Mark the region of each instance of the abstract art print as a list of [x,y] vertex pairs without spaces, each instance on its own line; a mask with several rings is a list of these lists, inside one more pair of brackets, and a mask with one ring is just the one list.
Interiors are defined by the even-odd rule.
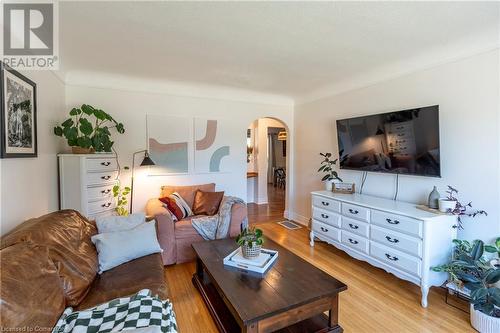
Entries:
[[223,119],[215,120],[199,118],[194,118],[194,151],[195,173],[229,172],[232,170],[232,161],[230,158],[231,148],[228,141],[223,139],[231,136],[232,125]]
[[16,71],[1,63],[0,64],[1,68],[0,73],[1,90],[0,94],[1,98],[1,113],[0,117],[1,133],[1,150],[0,154],[2,158],[31,157],[37,157],[37,130],[36,107],[36,84]]
[[191,171],[192,159],[192,136],[192,118],[157,115],[147,115],[147,132],[149,152],[151,158],[157,166],[151,167],[150,174],[155,175],[182,174],[186,174]]

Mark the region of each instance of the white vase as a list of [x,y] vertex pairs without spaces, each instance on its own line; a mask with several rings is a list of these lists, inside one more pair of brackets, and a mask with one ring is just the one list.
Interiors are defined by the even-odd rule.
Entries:
[[439,206],[439,211],[444,212],[449,212],[450,210],[454,210],[456,207],[457,202],[454,200],[449,200],[446,198],[440,198],[438,202]]
[[333,182],[331,180],[327,180],[325,181],[324,182],[325,186],[325,190],[328,191],[332,191],[333,186]]
[[470,319],[472,327],[481,333],[496,333],[500,332],[500,318],[489,316],[479,311],[475,310],[472,304],[470,306]]

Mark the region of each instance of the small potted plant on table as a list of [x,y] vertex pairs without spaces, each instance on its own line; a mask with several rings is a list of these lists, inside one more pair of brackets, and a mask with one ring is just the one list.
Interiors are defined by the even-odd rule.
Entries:
[[320,156],[324,157],[318,172],[326,173],[321,180],[325,183],[325,188],[327,191],[331,191],[333,187],[333,182],[337,181],[342,183],[342,179],[339,178],[335,168],[338,159],[331,160],[332,153],[320,153]]
[[471,244],[466,241],[454,240],[455,248],[453,259],[447,264],[431,268],[435,271],[442,272],[446,272],[450,274],[450,280],[461,290],[470,295],[470,317],[471,325],[477,330],[482,333],[489,333],[500,332],[500,289],[494,285],[500,280],[500,268],[491,266],[489,262],[483,257],[484,247],[484,243],[478,239]]
[[241,246],[242,252],[243,257],[250,259],[258,257],[260,254],[262,245],[264,241],[263,236],[263,231],[254,227],[250,228],[246,228],[237,236],[236,240],[237,244]]

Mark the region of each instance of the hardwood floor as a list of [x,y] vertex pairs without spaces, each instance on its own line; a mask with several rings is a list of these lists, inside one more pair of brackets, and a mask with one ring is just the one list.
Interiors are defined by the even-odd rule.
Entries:
[[[384,271],[352,258],[343,252],[325,243],[317,242],[314,248],[309,247],[307,228],[290,231],[274,223],[264,223],[259,225],[266,236],[348,285],[348,290],[340,294],[340,308],[339,321],[346,333],[355,332],[474,332],[469,323],[469,315],[444,303],[444,292],[438,288],[432,288],[429,297],[429,306],[426,310],[420,306],[420,292],[418,287],[408,282],[403,281]],[[194,263],[186,263],[165,268],[166,279],[169,286],[180,332],[218,332],[201,298],[190,281],[195,269]],[[266,220],[261,215],[258,220]],[[270,221],[274,218],[270,216],[266,221]]]
[[285,190],[278,188],[268,183],[268,204],[263,204],[259,205],[254,203],[247,204],[248,210],[248,219],[250,224],[262,223],[271,222],[277,222],[285,220],[283,216],[285,208]]

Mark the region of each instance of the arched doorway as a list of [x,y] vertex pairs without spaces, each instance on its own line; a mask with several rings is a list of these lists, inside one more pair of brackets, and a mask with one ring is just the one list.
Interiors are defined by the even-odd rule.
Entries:
[[286,208],[286,194],[289,183],[289,170],[288,166],[289,154],[289,132],[285,123],[277,119],[265,117],[254,121],[247,127],[247,195],[249,222],[254,223],[283,221]]

